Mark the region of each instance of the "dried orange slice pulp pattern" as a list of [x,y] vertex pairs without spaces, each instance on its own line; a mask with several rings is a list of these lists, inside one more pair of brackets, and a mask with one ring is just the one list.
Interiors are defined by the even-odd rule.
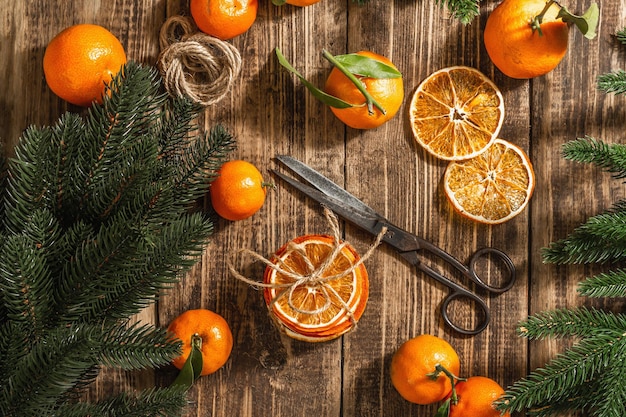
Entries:
[[264,284],[268,285],[264,290],[264,298],[276,323],[289,336],[296,339],[311,342],[319,342],[334,339],[352,329],[363,313],[368,299],[369,289],[368,274],[363,264],[359,263],[360,257],[353,247],[346,242],[337,242],[333,237],[325,235],[306,235],[295,238],[277,251],[272,261],[276,267],[267,266],[264,275]]
[[504,102],[502,94],[495,84],[478,70],[469,67],[458,66],[441,69],[428,76],[416,89],[409,107],[411,127],[416,141],[430,153],[438,158],[446,160],[461,160],[471,158],[485,151],[495,140],[501,128],[504,117]]
[[534,174],[531,162],[525,152],[518,147],[502,139],[497,139],[483,154],[468,160],[451,162],[446,169],[444,176],[444,190],[452,205],[464,216],[479,222],[489,224],[496,224],[505,222],[518,214],[525,208],[533,192],[535,183]]

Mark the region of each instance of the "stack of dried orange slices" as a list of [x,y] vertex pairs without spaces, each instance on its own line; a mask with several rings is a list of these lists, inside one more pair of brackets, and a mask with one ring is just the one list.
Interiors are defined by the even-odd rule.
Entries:
[[368,275],[359,255],[351,245],[332,236],[314,234],[297,237],[289,242],[276,252],[272,260],[272,264],[267,266],[264,275],[264,297],[273,318],[280,329],[289,336],[302,341],[315,342],[326,341],[337,338],[353,328],[363,313],[368,299],[369,289]]
[[436,71],[424,80],[417,88],[410,104],[410,122],[416,141],[430,153],[436,157],[450,162],[444,176],[444,190],[453,207],[463,216],[485,224],[500,224],[512,218],[525,209],[534,189],[534,172],[528,156],[522,149],[498,137],[504,118],[504,101],[501,93],[495,84],[478,70],[469,67],[455,66]]

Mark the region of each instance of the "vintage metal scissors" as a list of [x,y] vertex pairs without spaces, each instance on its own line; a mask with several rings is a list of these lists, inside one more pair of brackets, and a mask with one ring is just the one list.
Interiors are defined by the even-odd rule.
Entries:
[[[473,282],[476,286],[490,293],[499,294],[508,291],[514,284],[516,276],[515,266],[509,256],[496,248],[488,247],[476,251],[471,257],[468,264],[464,264],[440,248],[424,239],[395,226],[360,200],[319,173],[301,162],[289,156],[280,155],[275,158],[309,184],[305,184],[276,170],[270,170],[278,177],[343,218],[376,236],[385,228],[387,229],[382,240],[396,249],[402,257],[415,267],[451,290],[441,304],[441,313],[445,323],[460,334],[476,335],[486,328],[490,320],[490,312],[486,303],[482,298],[448,278],[422,261],[420,253],[427,252],[446,262],[463,276]],[[477,318],[477,325],[473,328],[467,329],[454,323],[448,312],[451,302],[462,300],[472,300],[477,309],[482,310],[482,318]],[[503,272],[502,286],[493,286],[482,280],[477,271],[477,263],[482,259],[493,264],[498,263],[504,265]]]

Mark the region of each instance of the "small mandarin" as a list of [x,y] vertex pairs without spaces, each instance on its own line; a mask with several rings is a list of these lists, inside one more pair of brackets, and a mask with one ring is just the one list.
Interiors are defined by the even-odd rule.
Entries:
[[457,353],[448,342],[438,337],[424,334],[411,339],[402,344],[392,357],[390,373],[392,383],[400,395],[405,399],[413,403],[424,405],[432,404],[442,400],[451,392],[452,387],[449,377],[442,373],[438,375],[436,379],[432,379],[429,374],[435,372],[437,365],[441,365],[454,375],[458,375],[460,370],[460,362]]
[[503,414],[495,408],[493,403],[506,391],[495,381],[487,377],[479,376],[473,376],[464,381],[458,382],[455,386],[457,397],[457,404],[452,403],[450,407],[449,417],[510,417],[509,411]]
[[209,187],[212,205],[218,215],[228,220],[236,221],[245,219],[251,216],[255,213],[263,206],[266,196],[268,184],[264,182],[261,174],[255,166],[247,161],[239,160],[225,162],[218,171],[218,176]]
[[488,17],[484,31],[484,43],[489,56],[496,67],[507,76],[518,79],[527,79],[543,75],[553,70],[563,58],[567,50],[568,42],[569,28],[567,24],[557,17],[560,7],[555,1],[542,18],[541,33],[530,25],[533,19],[540,14],[546,5],[546,0],[505,0],[493,10]]
[[207,34],[223,40],[227,40],[240,35],[248,31],[256,19],[258,10],[258,0],[191,0],[190,5],[190,10],[193,20],[201,31]]
[[[384,113],[374,106],[373,114],[369,113],[364,95],[357,88],[351,80],[336,67],[331,70],[325,84],[325,92],[355,106],[354,107],[344,108],[337,108],[331,107],[331,110],[337,118],[350,127],[357,129],[369,129],[377,127],[392,119],[398,111],[404,99],[403,77],[393,78],[376,78],[356,76],[364,85],[366,89],[385,111]],[[397,70],[396,66],[387,58],[369,51],[359,51],[357,55],[365,56],[384,63]]]
[[221,315],[206,309],[196,309],[183,312],[171,322],[168,328],[169,332],[182,341],[182,355],[173,360],[172,364],[178,369],[182,369],[192,350],[192,340],[194,336],[201,337],[201,349],[203,365],[201,375],[207,375],[215,372],[226,363],[231,353],[233,345],[233,337],[229,325]]
[[95,101],[101,103],[106,84],[118,73],[126,62],[126,55],[123,47],[118,39],[104,27],[90,24],[78,24],[65,29],[55,36],[49,43],[46,48],[43,59],[43,68],[46,81],[50,89],[61,98],[73,104],[80,106],[89,106]]

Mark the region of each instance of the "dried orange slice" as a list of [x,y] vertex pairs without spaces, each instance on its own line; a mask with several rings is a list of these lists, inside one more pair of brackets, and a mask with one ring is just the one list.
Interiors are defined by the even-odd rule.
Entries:
[[410,121],[414,136],[417,142],[433,155],[443,160],[460,160],[472,158],[485,151],[495,140],[501,128],[504,117],[504,102],[503,97],[497,86],[492,81],[479,71],[470,67],[456,66],[442,69],[430,75],[417,87],[410,104]]
[[445,192],[455,209],[464,216],[481,223],[492,224],[502,223],[512,218],[521,212],[526,206],[532,195],[535,183],[533,167],[526,153],[518,147],[502,139],[497,139],[485,152],[474,158],[463,161],[454,161],[449,164],[444,175],[444,186]]
[[354,248],[346,242],[337,242],[333,237],[325,235],[306,235],[293,239],[277,251],[272,260],[275,267],[267,266],[264,275],[264,298],[275,321],[288,336],[300,340],[312,342],[327,341],[338,337],[352,329],[363,313],[368,299],[369,284],[367,272]]

